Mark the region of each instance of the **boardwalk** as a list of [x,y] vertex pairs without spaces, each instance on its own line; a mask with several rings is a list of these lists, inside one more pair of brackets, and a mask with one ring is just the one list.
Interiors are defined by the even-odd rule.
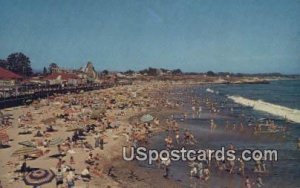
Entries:
[[89,85],[75,86],[68,86],[62,87],[61,85],[47,86],[18,86],[7,88],[0,88],[0,94],[1,92],[0,101],[0,109],[16,106],[33,102],[31,101],[33,100],[41,98],[45,98],[54,94],[63,93],[73,92],[88,91],[108,88],[113,86],[113,84],[87,84]]

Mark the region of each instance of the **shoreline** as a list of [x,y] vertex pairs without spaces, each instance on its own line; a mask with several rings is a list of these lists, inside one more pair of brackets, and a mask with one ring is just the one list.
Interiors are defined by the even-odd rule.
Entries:
[[[180,106],[174,109],[170,108],[167,104],[168,96],[174,91],[181,88],[185,89],[200,84],[180,84],[182,83],[157,82],[153,81],[149,83],[146,82],[137,84],[121,86],[102,90],[56,97],[63,100],[66,96],[73,97],[83,96],[87,97],[90,96],[95,99],[103,97],[108,98],[113,96],[108,94],[114,93],[119,96],[123,96],[128,94],[127,98],[120,99],[121,102],[116,102],[122,104],[124,101],[136,99],[131,97],[132,91],[136,89],[137,96],[142,107],[138,107],[134,110],[126,109],[126,114],[113,119],[121,124],[117,130],[108,130],[104,133],[109,137],[105,141],[105,150],[94,150],[93,153],[100,153],[100,162],[103,170],[100,177],[93,177],[89,183],[89,187],[157,187],[161,186],[170,187],[186,187],[180,180],[170,178],[170,179],[163,178],[163,169],[149,168],[141,166],[135,162],[127,162],[122,159],[122,146],[128,144],[124,135],[128,130],[141,115],[146,114],[150,114],[158,118],[163,121],[171,114],[181,114],[186,111]],[[8,129],[8,133],[14,140],[10,143],[12,148],[0,149],[1,160],[0,164],[3,170],[0,174],[0,179],[5,188],[25,186],[20,180],[16,181],[12,181],[12,169],[16,169],[15,164],[18,160],[12,161],[14,165],[7,166],[7,162],[12,160],[9,157],[13,150],[21,147],[17,142],[26,140],[31,137],[25,137],[19,138],[15,131],[20,130],[17,126],[17,117],[27,111],[31,111],[37,119],[33,118],[36,123],[54,113],[58,113],[57,108],[54,103],[49,106],[45,106],[40,109],[36,110],[35,103],[28,106],[16,107],[4,110],[4,113],[13,113],[13,127]],[[47,168],[55,166],[56,160],[50,159],[44,156],[40,159],[29,162],[30,166],[36,167]],[[88,153],[81,153],[81,149],[76,149],[76,155],[74,155],[76,161],[84,161]],[[65,132],[64,123],[58,122],[59,135],[65,138],[71,133]],[[164,124],[162,124],[154,130],[157,137],[162,136],[165,130]],[[85,163],[76,163],[74,166],[78,173],[85,167]],[[108,114],[116,114],[121,111],[117,108],[109,111]],[[43,188],[50,188],[54,186],[54,179],[51,184],[43,185]],[[78,180],[75,185],[85,186],[85,183]],[[93,144],[93,138],[90,134],[86,139]],[[221,178],[218,174],[212,174],[212,179]],[[166,105],[166,107],[158,107],[161,105]],[[112,175],[108,175],[110,170]],[[158,102],[165,101],[161,104]],[[47,165],[44,164],[47,160]],[[203,183],[205,187],[207,185]],[[49,114],[44,114],[46,112]]]

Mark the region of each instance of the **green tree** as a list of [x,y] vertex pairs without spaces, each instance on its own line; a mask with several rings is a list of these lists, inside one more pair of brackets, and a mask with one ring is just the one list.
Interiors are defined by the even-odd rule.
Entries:
[[128,70],[125,72],[123,72],[127,75],[133,75],[135,72],[134,71],[129,69],[130,70]]
[[216,75],[213,71],[209,71],[205,74],[207,74],[207,76],[215,76]]
[[102,76],[103,74],[104,76],[109,74],[109,71],[107,70],[103,70],[102,72]]
[[174,69],[172,72],[173,75],[181,75],[182,73],[181,69]]
[[10,54],[7,58],[7,62],[8,66],[11,71],[24,76],[31,76],[33,72],[32,73],[31,63],[29,57],[20,52],[16,53],[14,53]]
[[46,67],[43,68],[43,73],[44,75],[48,74],[48,71]]
[[49,73],[53,73],[53,70],[58,68],[58,65],[55,63],[51,63],[49,66]]
[[4,60],[0,59],[0,67],[7,69],[8,69],[8,64],[6,60]]

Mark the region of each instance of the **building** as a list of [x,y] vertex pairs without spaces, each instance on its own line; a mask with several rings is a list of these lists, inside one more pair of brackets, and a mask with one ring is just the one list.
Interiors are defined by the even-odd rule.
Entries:
[[86,83],[86,80],[81,78],[77,75],[73,73],[52,73],[52,74],[46,76],[44,79],[45,80],[47,85],[75,85],[73,86],[81,85]]
[[0,68],[0,87],[12,86],[16,85],[16,83],[23,79],[22,76],[19,75],[15,73],[1,67]]
[[85,78],[92,82],[94,82],[99,79],[98,76],[98,74],[95,69],[92,63],[90,62],[88,62],[86,66],[79,69],[79,73],[80,77]]

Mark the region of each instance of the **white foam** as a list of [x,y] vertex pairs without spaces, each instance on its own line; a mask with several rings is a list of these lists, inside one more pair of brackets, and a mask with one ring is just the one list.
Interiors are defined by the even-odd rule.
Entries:
[[211,93],[215,93],[213,92],[215,91],[209,88],[207,88],[206,91]]
[[300,110],[296,109],[293,109],[278,105],[262,101],[263,100],[253,100],[249,99],[239,96],[228,96],[228,98],[233,100],[234,102],[242,105],[247,106],[253,107],[253,109],[266,112],[270,114],[282,117],[294,122],[300,123]]

